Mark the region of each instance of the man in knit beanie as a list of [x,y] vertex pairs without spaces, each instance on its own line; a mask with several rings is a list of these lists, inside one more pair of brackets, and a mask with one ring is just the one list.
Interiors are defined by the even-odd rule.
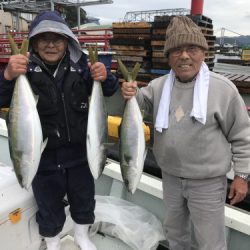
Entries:
[[185,16],[181,17],[174,17],[172,21],[169,25],[166,32],[166,41],[164,49],[164,54],[167,55],[168,51],[172,49],[175,49],[181,47],[185,45],[194,45],[203,48],[204,50],[208,50],[208,45],[206,40],[199,27],[189,18]]
[[250,172],[250,121],[243,100],[234,84],[226,78],[210,71],[204,62],[205,52],[209,48],[206,40],[199,28],[192,20],[185,16],[177,16],[172,19],[166,31],[166,40],[164,51],[171,69],[169,73],[152,81],[145,87],[139,89],[136,82],[123,82],[122,87],[122,93],[125,99],[129,99],[135,95],[140,106],[147,116],[151,116],[154,124],[154,138],[153,151],[157,162],[162,172],[163,197],[166,208],[164,224],[167,239],[171,250],[190,250],[192,245],[191,238],[191,221],[194,227],[194,234],[199,250],[227,250],[226,244],[224,218],[224,206],[227,188],[227,181],[226,174],[233,168],[235,175],[228,196],[231,205],[242,201],[246,196],[248,189],[248,176]]

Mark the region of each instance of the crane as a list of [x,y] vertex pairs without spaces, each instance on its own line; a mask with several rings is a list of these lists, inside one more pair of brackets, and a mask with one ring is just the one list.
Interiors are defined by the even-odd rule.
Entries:
[[223,46],[224,42],[224,37],[225,31],[228,31],[241,36],[243,35],[236,32],[223,27],[222,29],[221,27],[221,33],[220,42],[220,46]]

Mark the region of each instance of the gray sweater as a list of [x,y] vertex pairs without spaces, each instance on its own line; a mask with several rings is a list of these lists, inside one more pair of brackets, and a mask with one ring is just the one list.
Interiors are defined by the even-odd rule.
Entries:
[[[224,175],[230,170],[232,166],[237,173],[250,173],[250,121],[245,106],[244,102],[234,84],[224,77],[210,71],[210,79],[208,95],[207,118],[205,126],[190,116],[192,108],[194,82],[186,83],[181,83],[176,80],[175,81],[171,96],[169,119],[169,128],[160,133],[154,129],[154,140],[153,151],[158,164],[162,170],[169,174],[180,177],[197,179],[214,177]],[[155,123],[163,86],[167,76],[165,75],[150,82],[148,86],[137,90],[137,99],[140,106],[147,115],[153,115],[153,122]]]

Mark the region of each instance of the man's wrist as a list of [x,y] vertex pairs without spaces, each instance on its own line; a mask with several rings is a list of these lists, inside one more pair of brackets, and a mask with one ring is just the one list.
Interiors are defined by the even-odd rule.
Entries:
[[3,76],[4,74],[4,79],[8,81],[12,81],[14,79],[12,78],[11,78],[7,70],[5,70]]
[[249,179],[249,175],[244,173],[235,173],[235,176],[237,176],[245,180],[246,181],[250,180]]

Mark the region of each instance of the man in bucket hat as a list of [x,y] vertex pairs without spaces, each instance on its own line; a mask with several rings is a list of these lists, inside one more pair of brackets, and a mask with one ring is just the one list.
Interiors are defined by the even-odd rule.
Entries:
[[105,68],[104,63],[98,62],[92,65],[88,65],[86,56],[81,50],[78,40],[58,13],[51,11],[47,11],[38,15],[31,24],[29,35],[30,45],[30,56],[14,55],[10,57],[8,65],[0,77],[0,107],[9,107],[16,77],[20,74],[26,74],[28,78],[34,93],[39,96],[37,107],[41,122],[44,138],[48,138],[48,143],[42,154],[40,164],[32,185],[34,196],[37,202],[38,208],[36,219],[39,225],[39,232],[45,239],[48,250],[60,250],[60,239],[59,234],[63,227],[66,218],[63,199],[67,193],[71,216],[74,222],[75,241],[82,250],[96,250],[95,246],[88,237],[88,228],[94,221],[95,195],[94,181],[87,162],[86,143],[86,135],[88,115],[88,99],[91,93],[93,83],[93,79],[101,82],[104,95],[111,96],[119,87],[117,79]]
[[154,80],[145,87],[138,89],[136,82],[124,82],[122,86],[122,92],[125,99],[129,99],[135,95],[139,104],[146,114],[152,116],[154,125],[154,141],[153,150],[156,160],[162,171],[163,194],[166,211],[164,225],[169,245],[171,250],[191,250],[191,220],[194,227],[194,232],[199,250],[227,250],[225,236],[224,213],[224,205],[226,196],[227,182],[226,173],[233,167],[235,174],[228,197],[232,205],[244,199],[248,189],[247,178],[250,171],[250,127],[249,118],[243,101],[234,84],[224,77],[209,71],[208,66],[204,63],[205,52],[208,48],[206,40],[199,28],[192,20],[185,16],[177,16],[172,19],[166,31],[166,41],[164,51],[171,69],[170,73]]

